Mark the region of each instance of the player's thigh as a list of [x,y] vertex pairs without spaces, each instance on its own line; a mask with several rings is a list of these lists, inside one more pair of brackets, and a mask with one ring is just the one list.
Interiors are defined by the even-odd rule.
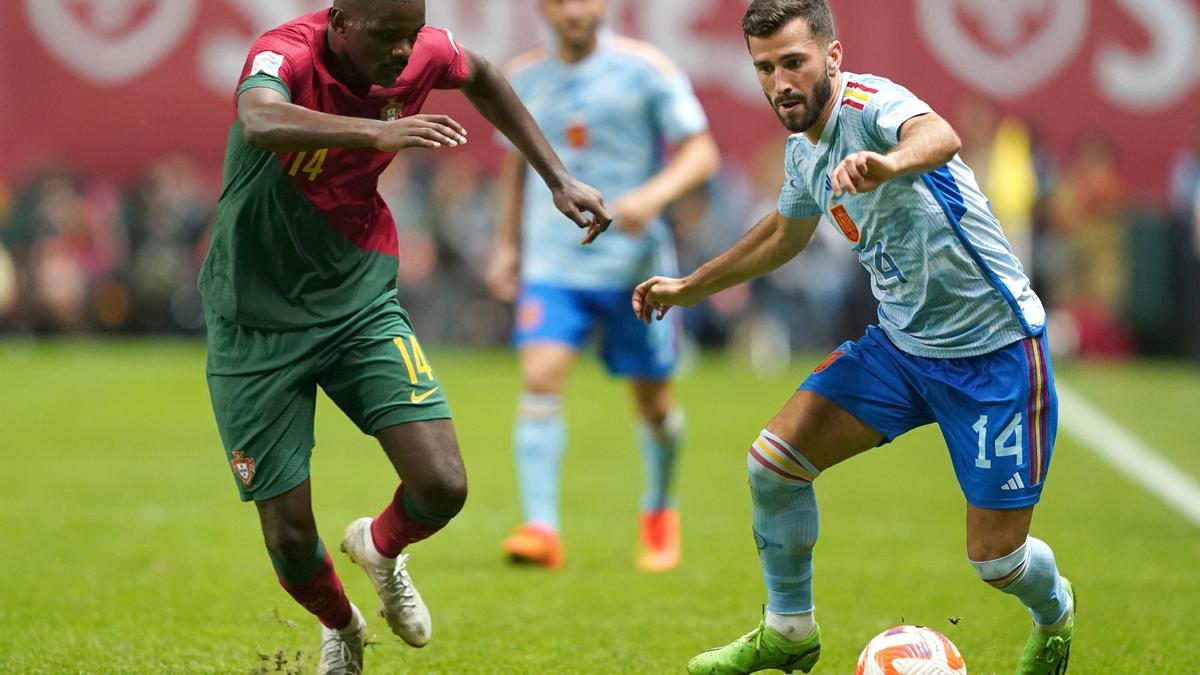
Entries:
[[[207,378],[211,401],[219,432],[236,485],[243,501],[272,499],[296,487],[308,478],[311,453],[314,444],[313,421],[316,394],[315,367],[310,358],[312,351],[303,332],[277,333],[249,329],[209,317],[209,356]],[[272,367],[261,369],[262,363],[270,363]],[[286,357],[289,353],[295,356],[290,363]]]
[[882,443],[891,441],[910,430],[933,421],[933,416],[915,387],[901,355],[879,329],[872,326],[861,339],[843,343],[820,363],[798,388],[796,393],[766,428],[782,438],[807,457],[820,471]]
[[576,348],[564,342],[552,341],[535,341],[522,344],[518,351],[523,390],[530,393],[541,394],[557,394],[564,391],[566,381],[577,354]]
[[822,395],[808,390],[798,390],[767,425],[766,429],[785,441],[799,452],[821,472],[847,459],[879,445],[884,439],[883,435]]
[[985,355],[961,359],[947,359],[937,368],[937,376],[929,380],[928,398],[947,444],[960,486],[969,505],[983,509],[1008,510],[1027,507],[1039,501],[1053,448],[1057,421],[1057,400],[1045,341],[1043,337],[1025,339]]
[[602,328],[601,359],[610,373],[617,376],[642,381],[663,381],[670,377],[678,361],[679,331],[679,313],[671,313],[662,321],[654,321],[648,324],[639,319],[632,311],[629,302],[633,292],[629,291],[604,291],[591,293],[587,299]]
[[357,317],[353,322],[340,328],[336,342],[321,369],[319,383],[329,397],[365,434],[374,435],[380,430],[391,426],[438,419],[448,419],[451,415],[443,387],[411,324],[407,314],[394,298]]

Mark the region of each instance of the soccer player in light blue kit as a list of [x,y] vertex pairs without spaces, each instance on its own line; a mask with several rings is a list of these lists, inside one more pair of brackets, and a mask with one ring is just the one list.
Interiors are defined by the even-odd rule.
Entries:
[[632,306],[645,321],[776,268],[803,249],[823,216],[842,232],[872,278],[880,322],[856,342],[845,342],[819,365],[753,443],[748,453],[754,534],[767,589],[766,616],[755,630],[726,646],[700,653],[688,665],[692,673],[747,673],[769,668],[810,672],[820,654],[820,632],[813,618],[812,552],[819,528],[813,480],[832,466],[924,424],[939,424],[967,504],[967,558],[984,581],[1022,601],[1035,622],[1016,671],[1023,674],[1065,672],[1075,619],[1072,585],[1059,574],[1049,545],[1028,535],[1031,518],[1047,473],[1057,423],[1057,403],[1044,330],[1045,313],[968,168],[958,159],[959,139],[951,127],[912,93],[884,78],[841,71],[843,53],[826,0],[752,0],[742,25],[762,89],[791,136],[786,147],[786,177],[776,209],[729,250],[682,280],[655,276],[637,287]]
[[[572,171],[602,189],[613,205],[615,229],[585,252],[571,235],[561,236],[562,220],[549,191],[535,181],[526,181],[521,155],[511,152],[500,175],[503,207],[489,285],[498,297],[517,300],[514,341],[520,353],[523,387],[514,437],[524,523],[502,546],[510,560],[556,568],[565,560],[559,534],[558,473],[567,442],[561,402],[567,376],[575,357],[593,331],[600,332],[602,358],[609,372],[629,381],[640,419],[638,439],[646,466],[646,487],[642,498],[640,567],[651,572],[672,569],[680,559],[678,516],[669,493],[683,430],[682,414],[672,401],[668,380],[676,360],[677,328],[670,322],[647,327],[628,312],[628,297],[637,283],[651,274],[674,274],[677,266],[671,232],[660,214],[667,205],[713,175],[720,160],[704,114],[686,77],[659,51],[647,44],[611,34],[603,25],[607,0],[539,0],[539,10],[554,32],[558,44],[518,56],[508,69],[513,87]],[[664,156],[667,146],[675,146],[669,160]]]

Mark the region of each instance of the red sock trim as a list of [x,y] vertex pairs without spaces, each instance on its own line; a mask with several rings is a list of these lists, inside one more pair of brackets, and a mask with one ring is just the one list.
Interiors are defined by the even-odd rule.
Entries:
[[377,551],[385,557],[396,558],[409,544],[425,539],[444,527],[447,521],[430,521],[410,512],[405,506],[404,487],[402,483],[387,507],[372,521],[371,530],[372,539]]
[[323,563],[312,580],[302,584],[292,585],[279,576],[279,583],[296,601],[308,611],[316,616],[322,624],[329,628],[337,630],[345,627],[350,623],[352,616],[351,607],[327,551]]

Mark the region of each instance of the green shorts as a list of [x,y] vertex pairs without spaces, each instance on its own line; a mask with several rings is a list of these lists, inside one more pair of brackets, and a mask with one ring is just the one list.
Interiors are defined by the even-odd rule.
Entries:
[[218,428],[242,501],[262,501],[282,494],[307,480],[314,439],[313,428],[317,386],[367,435],[393,425],[451,417],[444,393],[413,332],[408,315],[396,299],[396,290],[390,290],[359,312],[338,322],[294,331],[261,330],[235,323],[213,312],[206,312],[208,343],[207,380]]

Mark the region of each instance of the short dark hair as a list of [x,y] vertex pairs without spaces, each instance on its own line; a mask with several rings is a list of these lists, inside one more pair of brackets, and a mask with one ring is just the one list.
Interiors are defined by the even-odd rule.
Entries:
[[827,44],[836,38],[833,15],[826,0],[753,0],[743,16],[743,30],[746,37],[764,38],[771,35],[796,18],[801,18],[806,21],[811,37],[819,42]]

